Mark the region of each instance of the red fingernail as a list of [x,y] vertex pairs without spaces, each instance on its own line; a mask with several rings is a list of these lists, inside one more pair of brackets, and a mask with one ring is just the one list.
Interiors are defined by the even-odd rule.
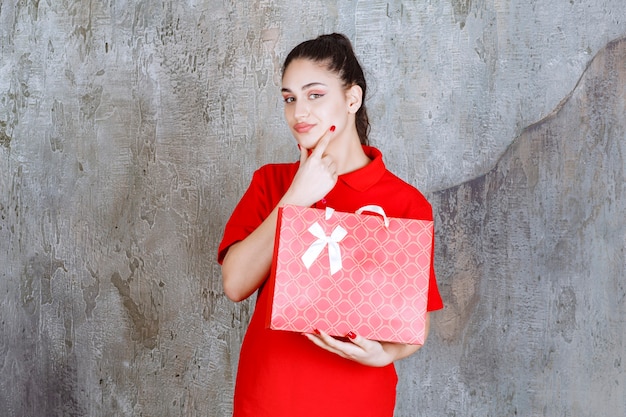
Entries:
[[330,132],[334,132],[336,128],[335,125],[332,125],[330,128]]
[[356,334],[354,332],[350,331],[351,332],[348,332],[346,336],[351,339],[355,339],[356,338]]
[[321,335],[319,334],[321,334],[319,330],[316,328],[314,330],[315,334]]

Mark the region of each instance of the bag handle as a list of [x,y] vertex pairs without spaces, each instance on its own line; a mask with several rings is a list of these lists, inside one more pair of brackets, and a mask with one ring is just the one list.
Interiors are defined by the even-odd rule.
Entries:
[[367,205],[358,209],[355,213],[357,214],[361,214],[365,212],[369,212],[381,215],[383,217],[384,221],[385,227],[389,228],[389,220],[387,216],[382,207],[381,207],[377,205]]

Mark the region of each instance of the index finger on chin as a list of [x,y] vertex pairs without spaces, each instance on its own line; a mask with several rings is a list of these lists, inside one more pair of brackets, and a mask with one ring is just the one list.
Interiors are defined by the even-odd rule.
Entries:
[[325,132],[325,133],[320,139],[314,149],[312,155],[314,154],[315,156],[322,157],[330,141],[332,134],[334,131],[335,126],[333,125],[330,129]]

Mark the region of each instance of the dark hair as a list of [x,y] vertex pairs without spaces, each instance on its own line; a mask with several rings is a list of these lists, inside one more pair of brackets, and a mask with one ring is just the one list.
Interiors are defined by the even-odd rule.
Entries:
[[314,39],[308,40],[301,43],[291,50],[284,62],[282,69],[283,74],[291,62],[296,59],[307,59],[319,63],[325,64],[329,70],[337,73],[347,89],[356,84],[362,89],[362,104],[355,117],[356,121],[356,128],[361,143],[367,145],[370,125],[365,105],[366,91],[366,82],[362,68],[355,54],[350,41],[345,35],[336,33],[321,35]]

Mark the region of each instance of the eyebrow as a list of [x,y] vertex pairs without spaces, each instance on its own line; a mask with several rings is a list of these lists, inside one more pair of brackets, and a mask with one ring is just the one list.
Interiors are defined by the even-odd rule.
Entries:
[[[302,86],[302,90],[305,90],[312,87],[316,86],[320,86],[327,87],[327,85],[323,83],[319,82],[312,82]],[[291,90],[283,87],[281,90],[281,92],[291,92]]]

